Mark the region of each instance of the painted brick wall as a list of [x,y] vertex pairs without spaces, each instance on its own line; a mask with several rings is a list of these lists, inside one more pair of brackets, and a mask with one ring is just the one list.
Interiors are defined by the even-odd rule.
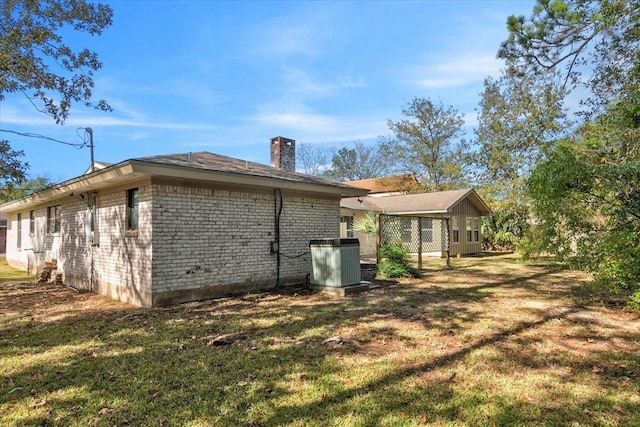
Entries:
[[[185,187],[177,185],[153,184],[153,217],[154,243],[152,268],[154,292],[179,294],[187,290],[215,287],[231,289],[228,285],[236,284],[255,285],[255,290],[275,285],[276,271],[276,256],[270,253],[271,242],[275,240],[275,216],[274,193],[270,192]],[[303,197],[283,192],[283,206],[280,224],[281,239],[280,252],[290,256],[300,255],[308,251],[309,239],[316,237],[337,236],[339,232],[339,200]],[[296,258],[281,257],[281,278],[285,281],[292,279],[303,280],[310,268],[309,255]],[[187,293],[177,299],[188,299]]]
[[[17,214],[9,215],[7,259],[11,265],[26,270],[29,263],[32,272],[43,267],[45,258],[57,258],[59,271],[63,272],[63,279],[66,284],[81,289],[86,289],[139,305],[151,305],[151,257],[152,253],[150,219],[151,188],[150,181],[132,186],[139,188],[140,203],[139,208],[140,228],[137,233],[126,232],[126,188],[99,193],[97,197],[97,226],[100,236],[100,246],[91,247],[88,243],[85,226],[88,219],[86,198],[68,197],[34,209],[35,229],[32,236],[29,232],[29,211],[22,212],[22,240],[21,249],[17,250]],[[59,205],[61,210],[61,225],[59,233],[47,234],[47,206]]]
[[[22,212],[22,249],[17,251],[17,226],[15,214],[9,215],[7,258],[12,265],[26,269],[27,262],[42,267],[45,257],[56,258],[66,284],[82,289],[89,289],[116,299],[144,306],[152,305],[156,294],[173,294],[162,303],[178,302],[214,295],[218,288],[221,294],[274,287],[276,278],[276,256],[271,253],[271,242],[275,240],[275,205],[273,192],[186,187],[181,185],[152,184],[148,181],[129,186],[139,188],[139,231],[126,231],[126,187],[99,192],[97,196],[97,228],[100,235],[99,246],[91,246],[87,240],[86,223],[88,219],[86,201],[72,197],[48,205],[61,205],[61,232],[54,234],[46,234],[47,206],[35,208],[36,230],[32,237],[29,233],[29,211]],[[339,199],[316,198],[286,192],[282,194],[283,204],[280,223],[281,280],[284,285],[293,281],[301,282],[310,271],[309,239],[339,236]]]
[[[94,287],[97,292],[125,301],[140,305],[151,306],[151,266],[153,246],[152,241],[151,216],[151,186],[149,181],[110,192],[98,193],[97,228],[99,232],[99,246],[92,247],[94,270]],[[137,231],[127,231],[126,220],[126,196],[128,188],[139,188],[139,227]],[[84,235],[84,227],[81,231]]]
[[[7,250],[6,255],[8,263],[13,266],[25,270],[29,269],[29,274],[34,274],[36,268],[40,266],[44,263],[45,257],[56,258],[58,253],[57,249],[59,245],[59,234],[52,235],[46,233],[46,219],[47,211],[46,207],[41,207],[33,210],[34,214],[34,233],[30,234],[30,211],[21,212],[21,227],[18,227],[16,213],[8,214],[7,241]],[[18,249],[18,230],[21,229],[21,244]]]

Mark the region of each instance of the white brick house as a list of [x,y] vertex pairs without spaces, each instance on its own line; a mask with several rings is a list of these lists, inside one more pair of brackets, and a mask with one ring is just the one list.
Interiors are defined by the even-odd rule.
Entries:
[[[339,236],[340,199],[344,196],[363,196],[366,191],[281,169],[204,152],[131,159],[61,183],[0,207],[1,211],[8,213],[7,260],[11,265],[33,271],[43,265],[45,258],[56,258],[65,284],[145,307],[170,304],[303,282],[310,269],[308,245],[312,238]],[[272,164],[274,146],[294,141],[274,138],[272,142]]]

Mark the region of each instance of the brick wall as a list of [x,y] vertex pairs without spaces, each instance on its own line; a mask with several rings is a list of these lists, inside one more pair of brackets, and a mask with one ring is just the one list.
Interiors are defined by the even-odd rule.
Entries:
[[[273,191],[253,191],[218,188],[198,188],[167,184],[153,185],[153,215],[154,245],[152,265],[154,304],[167,304],[201,298],[275,287],[276,273],[276,255],[271,253],[271,242],[275,240],[275,208]],[[310,198],[283,192],[283,206],[280,222],[280,252],[290,256],[300,255],[308,251],[309,239],[316,237],[337,236],[339,232],[339,199]],[[296,258],[281,257],[280,277],[283,283],[303,281],[310,268],[309,255]]]
[[[109,192],[102,192],[98,194],[97,227],[99,231],[99,246],[92,247],[94,270],[94,290],[99,293],[138,305],[150,306],[152,301],[151,290],[151,268],[153,247],[152,242],[151,213],[151,200],[152,194],[150,180],[135,184]],[[139,227],[137,231],[127,231],[126,203],[127,189],[138,188],[139,194]]]
[[[100,235],[99,246],[91,246],[87,238],[86,223],[88,219],[87,194],[84,199],[77,196],[64,198],[34,209],[35,224],[34,233],[30,234],[29,211],[22,212],[22,231],[21,248],[17,249],[17,213],[9,214],[7,260],[11,265],[26,270],[29,264],[32,275],[37,268],[40,272],[46,258],[56,258],[65,284],[81,289],[91,290],[123,301],[145,306],[151,305],[151,256],[152,252],[150,220],[151,186],[149,181],[129,186],[139,188],[140,230],[136,233],[126,232],[126,188],[120,188],[97,194],[97,229]],[[60,233],[47,233],[47,207],[60,205],[61,216]]]
[[[174,184],[153,184],[148,181],[97,193],[97,229],[99,233],[99,246],[91,246],[87,238],[88,209],[86,199],[70,197],[35,208],[35,234],[29,235],[29,211],[22,212],[22,249],[17,250],[17,214],[8,215],[7,260],[13,265],[26,270],[27,262],[41,268],[46,257],[56,258],[65,283],[80,289],[86,289],[137,305],[147,306],[173,303],[274,287],[276,282],[276,255],[271,253],[271,242],[275,241],[275,197],[273,191],[261,191],[190,187]],[[309,240],[322,237],[339,237],[339,199],[309,197],[283,191],[280,221],[281,283],[303,282],[310,271]],[[139,189],[139,231],[126,231],[126,190],[135,187]],[[61,231],[54,234],[47,233],[47,206],[61,205]]]

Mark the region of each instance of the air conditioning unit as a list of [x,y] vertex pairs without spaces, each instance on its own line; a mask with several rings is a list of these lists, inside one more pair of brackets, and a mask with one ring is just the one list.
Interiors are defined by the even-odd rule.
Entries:
[[360,284],[361,280],[359,245],[359,240],[356,238],[341,238],[331,239],[315,239],[310,241],[310,247],[312,266],[310,278],[311,285],[315,286],[330,287],[343,287]]

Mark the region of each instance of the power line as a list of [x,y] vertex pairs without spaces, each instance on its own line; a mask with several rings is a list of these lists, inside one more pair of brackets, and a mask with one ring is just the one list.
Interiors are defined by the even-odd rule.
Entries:
[[4,129],[0,129],[0,132],[3,132],[15,134],[21,136],[36,138],[47,140],[74,147],[79,150],[85,147],[87,143],[86,138],[82,144],[75,143],[71,143],[64,141],[59,140],[43,135],[34,133],[26,132],[20,132],[9,130]]

